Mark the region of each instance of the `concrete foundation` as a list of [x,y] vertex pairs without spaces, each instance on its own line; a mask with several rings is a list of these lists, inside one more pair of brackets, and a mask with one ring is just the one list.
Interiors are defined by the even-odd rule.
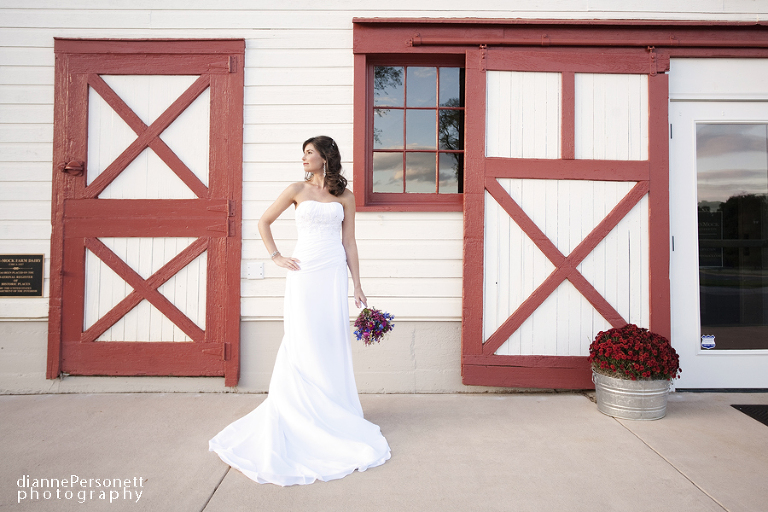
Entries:
[[[223,378],[199,377],[131,377],[63,376],[52,381],[45,378],[47,350],[47,323],[34,321],[14,322],[0,322],[0,394],[73,393],[151,392],[228,392],[267,393],[276,355],[283,336],[282,321],[241,322],[241,377],[237,388],[225,388]],[[395,330],[380,344],[367,346],[353,338],[352,343],[355,373],[358,390],[362,393],[425,393],[502,392],[508,389],[464,386],[461,381],[461,365],[460,322],[397,322]]]

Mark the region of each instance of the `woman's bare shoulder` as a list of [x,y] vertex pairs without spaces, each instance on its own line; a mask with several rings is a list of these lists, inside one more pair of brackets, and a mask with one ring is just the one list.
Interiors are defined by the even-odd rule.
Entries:
[[305,190],[305,182],[295,182],[288,185],[279,196],[284,197],[290,198],[292,202],[296,202],[296,198]]
[[346,188],[342,194],[339,197],[342,203],[346,206],[347,204],[354,205],[355,203],[355,198],[353,193],[350,189]]

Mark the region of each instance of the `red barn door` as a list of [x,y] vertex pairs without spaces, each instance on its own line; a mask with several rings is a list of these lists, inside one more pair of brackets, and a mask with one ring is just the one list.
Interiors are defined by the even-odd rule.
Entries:
[[62,372],[75,375],[138,375],[225,376],[226,386],[236,386],[239,374],[239,324],[240,298],[243,78],[244,41],[134,41],[56,40],[56,86],[54,132],[51,281],[47,378],[55,378]]
[[667,61],[663,64],[651,50],[482,48],[467,53],[467,134],[465,188],[464,275],[462,372],[464,384],[540,388],[592,388],[587,358],[589,343],[599,331],[633,322],[669,336],[667,121]]

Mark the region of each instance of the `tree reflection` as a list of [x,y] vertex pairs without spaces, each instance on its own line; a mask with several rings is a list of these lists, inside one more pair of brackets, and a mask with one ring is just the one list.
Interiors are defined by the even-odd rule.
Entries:
[[[388,95],[392,92],[398,92],[398,90],[403,84],[403,77],[404,69],[401,67],[385,66],[374,66],[374,94],[377,99]],[[374,126],[373,131],[374,142],[381,144],[381,140],[382,130]],[[378,116],[382,116],[389,112],[389,109],[380,109],[373,109]],[[374,104],[379,103],[375,99]]]

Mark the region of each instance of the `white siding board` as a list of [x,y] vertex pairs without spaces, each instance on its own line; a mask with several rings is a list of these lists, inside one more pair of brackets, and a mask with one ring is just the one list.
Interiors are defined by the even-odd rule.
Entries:
[[[438,265],[450,260],[460,266],[462,261],[462,240],[425,240],[418,244],[419,251],[414,252],[414,242],[407,240],[386,240],[373,238],[365,241],[358,240],[358,250],[361,261],[361,269],[364,261],[370,259],[391,261],[393,265],[397,265],[401,268],[410,266],[412,262],[434,262]],[[251,258],[263,260],[267,263],[265,270],[269,271],[269,255],[260,239],[254,238],[243,238],[243,254],[248,254],[247,258]],[[288,253],[295,246],[295,239],[279,239],[281,252]],[[408,260],[403,260],[403,255],[409,251],[413,252]],[[4,225],[0,222],[0,231]],[[251,237],[256,236],[252,231]]]
[[[49,149],[51,149],[53,136],[52,131],[52,126],[47,124],[19,124],[11,125],[9,124],[0,126],[0,140],[3,140],[5,144],[12,143],[12,144],[25,143],[32,140],[47,144]],[[0,172],[0,180],[1,182],[4,178]]]
[[55,62],[55,58],[52,52],[45,48],[9,47],[0,52],[0,66],[18,66],[22,67],[29,66],[53,66]]
[[0,187],[0,201],[41,201],[49,203],[51,196],[51,184],[44,182],[27,182],[21,181],[15,182],[11,181],[7,182],[0,181],[3,184]]
[[29,105],[34,104],[52,104],[54,95],[54,90],[53,86],[45,85],[5,85],[0,88],[0,104],[25,104]]
[[[436,278],[404,278],[382,277],[366,277],[364,284],[364,290],[367,296],[387,296],[394,297],[403,295],[430,298],[454,298],[462,289],[461,278],[446,278],[441,276]],[[242,292],[243,297],[274,296],[282,296],[285,290],[285,280],[276,276],[269,279],[255,281],[249,280],[244,281]],[[350,280],[349,294],[354,290]]]
[[352,67],[354,63],[354,55],[345,48],[324,49],[310,48],[276,48],[266,49],[258,46],[246,48],[245,59],[250,67],[259,68],[293,68],[310,65],[314,68],[324,68],[322,69]]
[[[52,104],[48,105],[43,105],[5,104],[0,106],[0,121],[5,125],[28,124],[43,124],[50,125],[52,130],[53,108]],[[9,157],[3,151],[3,161],[9,161]],[[6,139],[0,139],[4,143]],[[47,159],[50,160],[50,154]],[[3,69],[0,69],[1,74]],[[25,141],[30,143],[30,140]]]
[[[595,18],[602,18],[605,13],[623,13],[622,18],[643,18],[647,16],[684,16],[695,19],[696,15],[717,14],[743,15],[765,13],[767,7],[759,2],[739,0],[701,0],[694,3],[665,0],[651,0],[642,4],[609,0],[552,0],[545,2],[538,0],[520,0],[514,4],[519,17],[533,17],[537,14],[545,12],[569,17],[575,14],[590,14]],[[353,0],[335,0],[322,5],[322,10],[347,13],[358,16],[382,16],[386,13],[399,12],[426,12],[433,17],[438,17],[454,12],[463,12],[466,17],[475,12],[480,16],[504,12],[509,16],[509,4],[504,0],[485,1],[482,5],[472,5],[470,9],[463,0],[446,0],[441,2],[439,10],[426,11],[431,4],[425,3],[416,3],[412,0],[392,0],[387,3],[387,11],[382,11],[380,2]],[[211,3],[204,0],[163,0],[162,9],[174,11],[182,10],[211,11]],[[139,10],[157,10],[159,6],[155,0],[136,0],[129,3],[117,2],[98,4],[98,9],[106,13],[130,7]],[[246,0],[229,0],[216,5],[216,11],[236,14],[253,7],[253,2]],[[309,0],[294,0],[290,5],[295,10],[316,11],[320,9],[317,3]],[[37,9],[61,9],[61,3],[56,0],[39,0],[34,3]],[[94,9],[94,3],[90,0],[79,0],[66,3],[69,9]],[[29,3],[22,0],[11,0],[4,2],[7,7],[19,9],[27,7]],[[264,6],[263,11],[274,11],[286,13],[285,7],[276,5]]]
[[52,148],[52,144],[48,143],[25,142],[23,143],[0,143],[0,153],[6,158],[11,161],[28,162],[42,161],[46,159],[50,161],[50,155]]
[[[10,239],[0,239],[0,253],[5,254],[19,254],[23,253],[28,254],[45,254],[45,264],[43,270],[45,279],[49,278],[49,267],[47,266],[50,255],[50,243],[46,240],[32,240]],[[19,250],[19,246],[23,246],[24,250]]]
[[6,161],[0,161],[0,183],[4,183],[23,180],[25,182],[38,182],[47,183],[51,188],[51,181],[52,165],[49,157],[47,162],[20,162],[8,160]]
[[10,84],[11,85],[49,85],[53,83],[54,79],[54,66],[0,66],[0,85]]
[[[292,105],[256,105],[246,106],[244,110],[244,121],[250,125],[266,125],[270,126],[281,125],[298,125],[305,126],[307,119],[322,119],[324,124],[342,124],[346,125],[353,116],[353,106],[349,104],[332,105],[321,102],[306,105],[302,104]],[[248,134],[257,135],[255,131]]]
[[[461,298],[441,298],[397,295],[391,296],[365,292],[370,305],[393,313],[396,317],[395,321],[407,318],[413,321],[456,321],[461,318]],[[244,320],[265,320],[282,319],[283,309],[282,294],[274,297],[244,297],[241,302],[241,315]],[[354,303],[350,300],[350,314],[353,319],[360,310],[354,307]]]
[[5,200],[0,202],[0,219],[7,221],[46,221],[50,222],[50,201],[13,201]]
[[263,105],[279,107],[283,105],[301,105],[314,107],[318,106],[341,105],[352,105],[353,84],[331,86],[324,86],[312,87],[312,95],[307,95],[307,86],[300,86],[287,84],[278,86],[245,86],[245,100],[246,110],[251,105]]
[[[42,221],[27,218],[15,221],[9,220],[0,211],[0,238],[7,240],[28,240],[37,241],[50,239],[51,229],[50,219]],[[0,203],[0,208],[2,208],[2,203]]]
[[[460,265],[462,258],[462,243],[461,239],[453,240],[425,240],[419,244],[419,251],[414,253],[407,261],[403,262],[404,251],[413,251],[413,241],[396,239],[384,240],[372,238],[367,240],[358,240],[358,251],[363,259],[369,258],[397,262],[401,265],[409,265],[413,261],[457,261]],[[255,237],[257,233],[252,233],[253,238],[243,238],[243,252],[250,254],[248,258],[269,260],[269,256],[261,240]],[[291,251],[295,243],[295,238],[276,238],[281,244],[281,252],[287,252],[288,248],[283,244],[290,244]],[[0,228],[4,224],[0,223]]]
[[245,68],[245,86],[272,86],[284,84],[299,85],[311,87],[353,85],[353,70],[352,66],[333,68],[331,73],[326,68],[311,67],[301,64],[300,68],[265,68],[259,69]]

